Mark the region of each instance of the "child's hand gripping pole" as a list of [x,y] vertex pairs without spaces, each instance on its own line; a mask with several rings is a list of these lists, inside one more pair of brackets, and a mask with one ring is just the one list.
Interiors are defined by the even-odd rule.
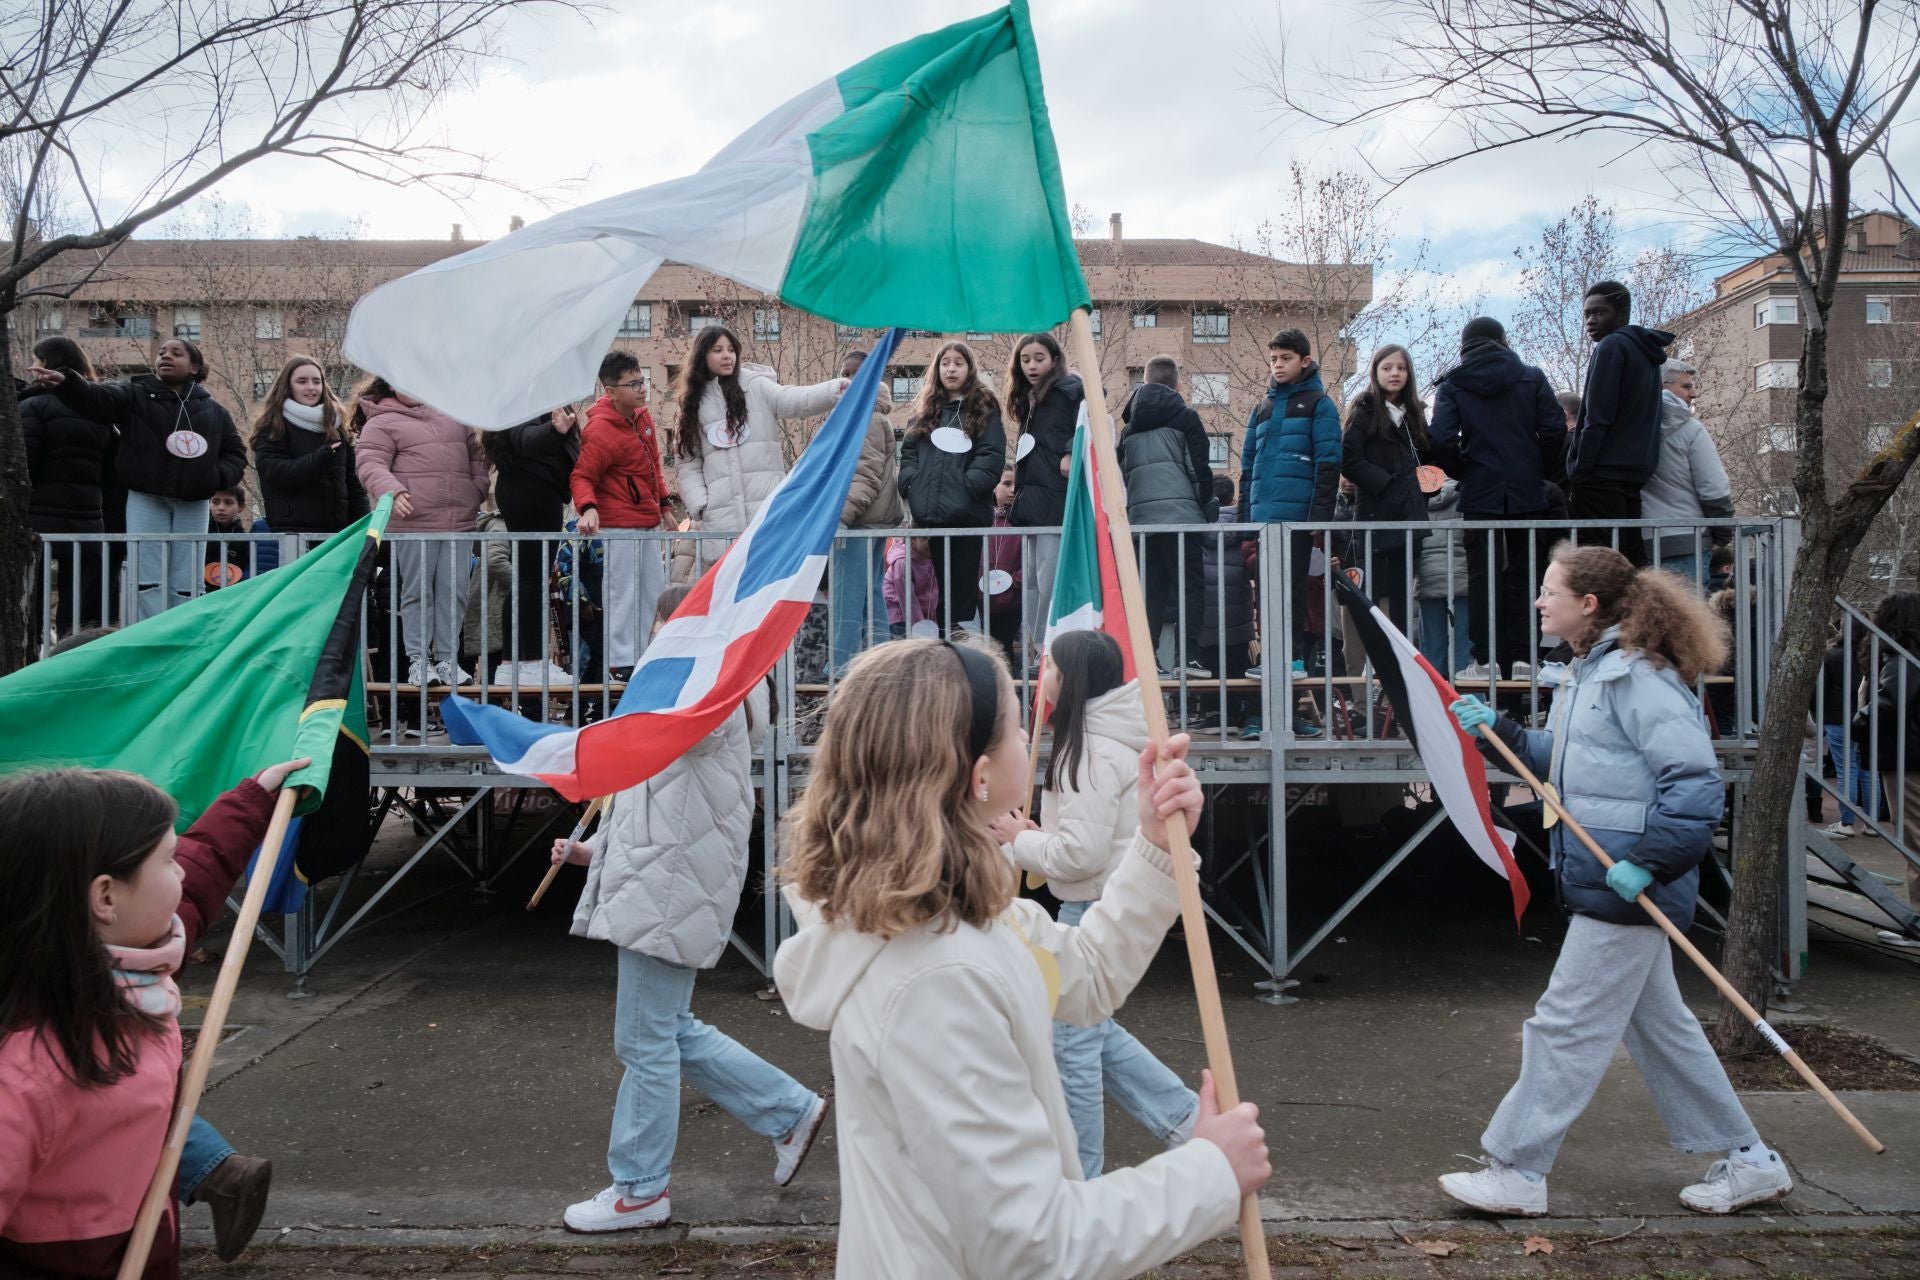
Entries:
[[[568,845],[581,841],[594,820],[604,809],[610,799],[609,795],[594,799],[566,839]],[[562,866],[567,864],[563,858],[553,862],[526,905],[528,913],[535,909],[555,880]]]
[[[1881,1154],[1885,1148],[1735,988],[1642,891],[1634,898],[1681,950],[1697,965],[1719,991],[1832,1109],[1870,1150]],[[1515,775],[1548,805],[1560,821],[1609,872],[1609,886],[1614,883],[1616,867],[1636,864],[1617,864],[1566,809],[1555,791],[1537,778],[1498,735],[1490,708],[1485,715],[1454,713],[1465,728],[1469,725],[1491,744]]]

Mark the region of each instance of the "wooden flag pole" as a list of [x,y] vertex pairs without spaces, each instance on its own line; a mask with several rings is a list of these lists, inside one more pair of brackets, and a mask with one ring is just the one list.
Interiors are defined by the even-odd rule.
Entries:
[[173,1122],[154,1174],[133,1225],[118,1273],[118,1280],[137,1280],[144,1272],[157,1230],[172,1195],[177,1170],[268,890],[271,886],[300,789],[283,783],[244,896],[198,1035],[193,1055],[180,1086]]
[[[1096,459],[1120,589],[1149,735],[1157,745],[1167,742],[1169,731],[1124,500],[1125,490],[1119,467],[1087,309],[1075,309],[1070,320],[1071,351],[1083,375],[1092,456]],[[1182,921],[1207,1055],[1219,1106],[1223,1111],[1239,1104],[1239,1097],[1204,910],[1192,855],[1191,834],[1182,821],[1167,823]],[[1245,1268],[1251,1280],[1269,1280],[1270,1270],[1257,1194],[1242,1199],[1239,1222]]]
[[[1043,693],[1036,692],[1034,721],[1031,727],[1026,787],[1020,812],[1021,818],[1029,818],[1033,793],[1037,778],[1041,736],[1049,708]],[[1047,882],[1045,877],[1029,869],[1025,874],[1025,882],[1028,888],[1036,890],[1044,886]],[[1040,666],[1042,680],[1045,674],[1045,660],[1043,656]]]
[[[611,796],[604,796],[594,799],[568,836],[569,844],[582,840],[587,829],[606,806]],[[552,885],[565,861],[552,863],[526,905],[526,911],[530,912],[534,910]]]
[[[1694,962],[1720,992],[1753,1025],[1756,1032],[1779,1053],[1870,1150],[1878,1154],[1886,1149],[1717,969],[1643,892],[1636,900],[1664,932]],[[1479,731],[1520,779],[1554,811],[1560,821],[1575,835],[1604,867],[1611,868],[1615,862],[1567,810],[1554,790],[1540,781],[1497,734],[1491,725],[1482,725]]]

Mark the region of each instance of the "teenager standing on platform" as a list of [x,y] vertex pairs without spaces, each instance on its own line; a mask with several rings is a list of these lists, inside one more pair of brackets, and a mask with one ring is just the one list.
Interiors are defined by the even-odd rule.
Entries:
[[[976,356],[966,342],[952,341],[941,346],[914,410],[902,443],[899,489],[908,504],[916,530],[989,527],[992,522],[995,489],[1004,466],[1006,443],[1000,408],[980,376]],[[944,607],[938,618],[944,629],[966,624],[980,613],[983,539],[952,537],[931,540],[933,561]]]
[[1016,528],[1045,528],[1057,531],[1031,535],[1023,580],[1024,619],[1030,668],[1037,664],[1039,635],[1044,631],[1060,546],[1058,527],[1063,521],[1073,438],[1085,392],[1080,378],[1068,371],[1061,346],[1050,334],[1032,333],[1019,339],[1007,375],[1005,397],[1006,421],[1019,427],[1015,450],[1016,492],[1009,521]]

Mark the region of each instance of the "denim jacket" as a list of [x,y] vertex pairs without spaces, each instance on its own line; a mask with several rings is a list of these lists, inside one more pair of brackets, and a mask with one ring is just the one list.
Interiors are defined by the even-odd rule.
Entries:
[[[1556,691],[1547,730],[1528,730],[1503,717],[1495,724],[1502,738],[1529,767],[1553,785],[1568,811],[1614,860],[1632,860],[1655,875],[1649,898],[1682,930],[1691,924],[1697,899],[1700,863],[1707,855],[1724,807],[1724,789],[1699,701],[1671,669],[1653,664],[1641,652],[1617,647],[1617,628],[1606,631],[1591,652],[1574,662]],[[1573,912],[1617,924],[1652,925],[1651,916],[1606,888],[1604,867],[1562,822],[1549,831],[1557,885],[1564,906]]]

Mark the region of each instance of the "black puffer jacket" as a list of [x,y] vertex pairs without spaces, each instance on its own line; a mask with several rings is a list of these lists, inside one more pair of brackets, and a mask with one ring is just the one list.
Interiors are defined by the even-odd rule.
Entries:
[[1211,523],[1217,512],[1205,430],[1198,415],[1172,387],[1150,382],[1138,385],[1121,415],[1127,426],[1118,444],[1118,456],[1126,487],[1129,520],[1142,524],[1184,524]]
[[[190,382],[183,388],[171,387],[150,374],[119,382],[87,382],[70,374],[55,392],[67,406],[97,422],[120,426],[121,438],[115,479],[124,490],[184,501],[204,500],[219,490],[237,488],[244,478],[248,452],[226,409],[217,402],[199,381]],[[208,447],[195,458],[181,458],[166,449],[167,437],[180,429],[200,434]]]
[[1480,338],[1463,347],[1461,363],[1436,383],[1430,433],[1438,464],[1461,483],[1461,512],[1469,518],[1500,518],[1537,513],[1548,506],[1544,483],[1559,477],[1566,444],[1565,416],[1543,371],[1525,363],[1502,343]]
[[924,433],[909,431],[902,443],[898,487],[917,528],[983,528],[992,525],[994,491],[1005,465],[1006,445],[1002,418],[996,409],[985,418],[980,436],[966,452],[947,452],[934,443],[933,435],[942,428],[963,431],[960,400],[949,400],[937,427]]
[[31,482],[28,522],[36,532],[101,532],[105,530],[103,490],[111,481],[119,434],[117,428],[78,414],[47,388],[29,387],[20,393],[19,408]]
[[[1221,643],[1230,645],[1251,643],[1255,636],[1255,612],[1254,589],[1243,559],[1244,535],[1228,533],[1223,535],[1206,535],[1201,539],[1204,576],[1203,615],[1203,634],[1210,639],[1219,636]],[[1224,614],[1222,610],[1222,561],[1224,557]]]
[[[1342,439],[1342,474],[1352,481],[1357,491],[1355,519],[1361,521],[1427,521],[1427,502],[1418,485],[1417,468],[1425,460],[1405,420],[1396,426],[1389,413],[1370,390],[1357,396],[1350,407]],[[1380,530],[1372,534],[1372,547],[1376,553],[1402,550],[1407,544],[1407,534]]]
[[357,478],[352,440],[343,441],[338,448],[330,448],[324,434],[287,425],[279,439],[259,438],[254,446],[254,464],[259,480],[265,518],[272,531],[282,533],[336,533],[368,512],[369,501]]
[[1067,481],[1060,468],[1061,459],[1069,456],[1084,389],[1079,377],[1064,374],[1031,409],[1020,431],[1022,446],[1026,436],[1035,442],[1025,455],[1016,460],[1016,495],[1010,514],[1010,523],[1017,527],[1058,526],[1064,518]]
[[544,414],[506,430],[486,433],[482,443],[496,470],[495,487],[503,502],[512,503],[516,498],[563,505],[570,500],[571,475],[582,448],[582,429],[579,425],[562,434],[554,429],[549,415]]

